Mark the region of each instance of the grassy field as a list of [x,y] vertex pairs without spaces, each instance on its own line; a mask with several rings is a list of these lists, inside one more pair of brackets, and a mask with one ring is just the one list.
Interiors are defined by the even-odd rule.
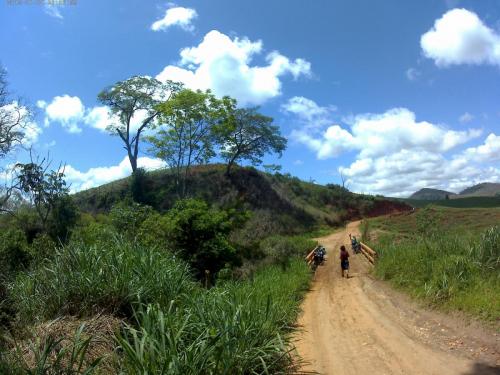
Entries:
[[414,207],[421,208],[431,205],[435,205],[444,207],[463,208],[489,208],[500,207],[500,197],[477,197],[471,197],[457,198],[445,200],[428,200],[406,199],[402,199],[400,200],[409,204]]
[[393,285],[404,290],[413,296],[446,310],[459,310],[488,321],[497,322],[500,316],[500,209],[462,209],[438,207],[430,207],[409,215],[375,218],[365,222],[362,228],[365,239],[378,251],[379,257],[374,273],[380,278],[388,281]]

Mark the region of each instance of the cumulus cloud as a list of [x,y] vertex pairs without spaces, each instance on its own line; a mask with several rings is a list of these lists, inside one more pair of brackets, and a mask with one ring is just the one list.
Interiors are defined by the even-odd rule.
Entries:
[[284,104],[281,107],[283,112],[295,115],[299,119],[300,119],[305,126],[317,128],[326,125],[330,124],[330,117],[332,113],[338,109],[334,106],[330,106],[324,107],[307,98],[300,96],[295,96],[290,99]]
[[54,97],[51,103],[48,104],[42,101],[38,101],[39,106],[44,107],[46,115],[45,120],[45,125],[48,126],[50,122],[57,122],[70,133],[78,133],[82,131],[79,125],[83,120],[85,113],[85,108],[79,97],[74,96],[65,95]]
[[418,122],[414,113],[405,108],[394,108],[382,114],[366,114],[358,115],[353,118],[350,132],[339,125],[330,125],[320,136],[306,132],[301,129],[293,131],[292,137],[307,145],[316,152],[319,159],[324,159],[336,156],[348,150],[358,150],[361,157],[377,157],[403,149],[409,149],[436,152],[445,152],[472,139],[477,137],[481,134],[480,130],[472,129],[465,131],[455,131],[424,121]]
[[[118,123],[118,119],[112,114],[108,107],[104,106],[85,107],[80,98],[76,96],[63,95],[54,97],[50,103],[42,100],[37,101],[37,107],[45,111],[44,125],[48,126],[52,123],[58,123],[70,133],[81,133],[82,129],[82,124],[105,132],[107,126],[114,123]],[[133,118],[131,123],[136,127],[145,115],[139,111]]]
[[193,31],[194,29],[192,22],[198,15],[195,9],[188,8],[182,7],[172,7],[167,9],[163,18],[154,22],[151,26],[151,30],[156,31],[164,31],[173,26],[178,26],[187,31]]
[[444,67],[452,65],[466,64],[477,65],[481,64],[500,65],[500,35],[490,28],[485,25],[475,13],[465,9],[452,9],[443,15],[440,19],[436,20],[434,26],[427,32],[421,36],[420,44],[425,56],[434,60],[437,66]]
[[249,104],[260,104],[281,94],[281,77],[289,73],[295,80],[301,76],[308,76],[312,73],[310,63],[303,59],[299,58],[292,60],[276,51],[269,53],[264,57],[266,62],[263,66],[251,65],[253,57],[262,53],[263,46],[261,41],[251,41],[247,38],[236,38],[232,39],[219,31],[213,30],[205,35],[201,43],[197,46],[182,49],[180,53],[180,60],[178,64],[167,66],[155,77],[162,81],[169,79],[182,82],[188,87],[194,89],[210,89],[218,96],[229,95],[237,99],[242,105]]
[[[425,121],[417,121],[415,114],[406,108],[395,108],[380,114],[365,114],[353,116],[346,127],[335,124],[324,127],[320,129],[303,125],[304,114],[299,116],[299,127],[292,130],[291,137],[315,152],[318,159],[334,158],[347,153],[355,153],[354,159],[348,166],[342,166],[338,169],[348,180],[350,188],[355,191],[396,196],[407,196],[423,187],[431,187],[457,191],[478,182],[491,181],[500,181],[500,170],[497,166],[500,155],[500,136],[490,133],[482,143],[475,147],[470,147],[462,151],[456,151],[466,143],[481,136],[481,131],[474,129],[459,131]],[[315,114],[315,106],[310,106]]]
[[[65,169],[66,180],[71,186],[71,191],[74,192],[91,188],[122,178],[126,177],[131,174],[131,169],[128,157],[124,157],[124,159],[117,165],[105,167],[93,167],[84,172],[78,170],[70,165],[67,165]],[[165,162],[159,159],[144,157],[138,157],[138,167],[144,168],[147,170],[153,170],[165,167],[166,166]]]

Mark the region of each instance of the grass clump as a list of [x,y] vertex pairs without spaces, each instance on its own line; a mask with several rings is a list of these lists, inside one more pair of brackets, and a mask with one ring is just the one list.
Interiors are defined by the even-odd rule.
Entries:
[[52,259],[44,261],[34,271],[18,274],[16,281],[11,286],[11,297],[21,320],[28,322],[35,320],[51,319],[63,314],[84,316],[103,311],[130,317],[134,303],[145,303],[154,302],[167,304],[193,289],[190,272],[184,262],[178,260],[169,253],[147,248],[117,236],[106,243],[100,243],[89,246],[76,242],[59,248]]

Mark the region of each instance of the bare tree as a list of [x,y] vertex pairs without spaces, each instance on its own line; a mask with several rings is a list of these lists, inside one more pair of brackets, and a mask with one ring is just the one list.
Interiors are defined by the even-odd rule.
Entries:
[[32,113],[27,107],[20,104],[20,99],[13,99],[12,94],[9,90],[6,70],[0,66],[0,159],[4,159],[6,155],[9,154],[16,145],[21,143],[24,137],[24,131],[28,122],[32,118]]
[[[14,96],[9,90],[6,70],[0,64],[0,163],[13,151],[16,146],[21,145],[25,135],[25,130],[27,125],[32,118],[32,112],[28,107],[21,104],[21,99],[12,97]],[[12,178],[8,177],[9,171],[0,164],[0,178],[5,181],[0,188],[0,212],[11,212],[8,202],[14,194],[16,190],[16,185]]]

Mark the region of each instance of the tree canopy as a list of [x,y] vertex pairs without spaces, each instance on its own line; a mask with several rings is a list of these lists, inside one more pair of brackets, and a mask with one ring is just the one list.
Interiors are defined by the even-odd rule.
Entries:
[[214,127],[218,124],[224,122],[230,109],[234,104],[234,100],[228,98],[218,99],[209,91],[194,91],[185,89],[175,94],[169,101],[161,104],[157,107],[159,111],[157,122],[159,130],[153,135],[146,138],[151,145],[151,152],[157,157],[165,160],[175,173],[177,186],[180,196],[184,196],[186,192],[186,178],[192,165],[206,164],[215,154],[214,147]]
[[221,149],[221,156],[227,161],[227,167],[226,172],[229,176],[232,166],[240,160],[248,160],[254,165],[262,163],[262,159],[265,154],[270,152],[274,152],[280,155],[286,148],[287,142],[286,138],[282,137],[278,126],[273,125],[273,118],[258,113],[257,108],[250,108],[246,109],[235,109],[225,122],[220,123],[216,128],[216,136]]
[[182,84],[171,81],[160,82],[159,80],[149,77],[139,76],[135,76],[126,80],[118,82],[112,86],[105,89],[98,96],[98,100],[103,104],[109,107],[114,116],[107,129],[111,134],[119,136],[123,142],[131,165],[132,171],[136,173],[140,139],[142,134],[146,128],[152,125],[154,120],[160,112],[158,105],[167,101],[177,92],[182,88]]

